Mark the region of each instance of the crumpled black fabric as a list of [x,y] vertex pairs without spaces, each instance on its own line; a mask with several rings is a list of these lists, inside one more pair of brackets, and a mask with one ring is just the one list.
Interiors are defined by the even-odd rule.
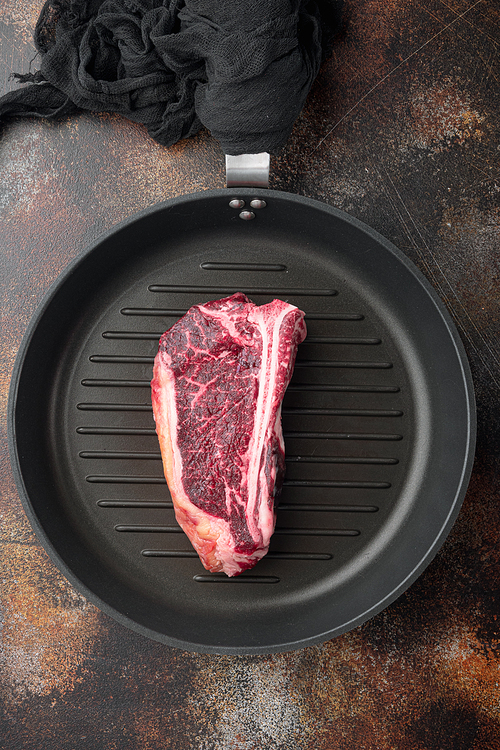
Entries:
[[323,61],[330,51],[333,38],[339,27],[343,0],[162,0],[48,0],[42,10],[35,32],[35,42],[41,58],[40,68],[36,73],[16,76],[27,85],[0,98],[0,119],[16,116],[31,116],[56,119],[82,111],[115,112],[144,125],[153,139],[167,147],[195,133],[204,125],[217,140],[226,154],[277,152],[285,143]]

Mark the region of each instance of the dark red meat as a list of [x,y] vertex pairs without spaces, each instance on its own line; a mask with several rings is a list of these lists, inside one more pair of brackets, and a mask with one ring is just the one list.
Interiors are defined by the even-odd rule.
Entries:
[[233,576],[251,567],[266,554],[275,524],[275,504],[282,484],[285,467],[281,415],[282,400],[292,374],[298,345],[306,336],[304,313],[290,304],[277,300],[258,307],[240,292],[227,298],[194,306],[161,337],[152,380],[152,402],[164,467],[178,522],[187,534],[206,568]]

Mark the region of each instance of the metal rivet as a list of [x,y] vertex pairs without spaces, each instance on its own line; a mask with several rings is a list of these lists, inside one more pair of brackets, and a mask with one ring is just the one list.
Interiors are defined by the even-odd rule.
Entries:
[[245,201],[241,199],[233,199],[229,202],[229,206],[234,209],[240,209],[244,207],[245,205]]
[[265,208],[267,205],[266,201],[262,199],[254,199],[250,202],[250,206],[255,209],[258,209]]
[[251,220],[255,218],[255,213],[251,211],[245,210],[240,212],[239,217],[244,220]]

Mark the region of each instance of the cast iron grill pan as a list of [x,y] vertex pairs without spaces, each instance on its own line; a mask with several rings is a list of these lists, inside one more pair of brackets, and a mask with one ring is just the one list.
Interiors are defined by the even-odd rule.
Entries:
[[[228,202],[236,196],[250,202],[260,191],[227,189],[174,199],[142,213],[105,235],[62,275],[37,313],[23,343],[14,374],[10,404],[11,448],[16,476],[27,514],[49,554],[78,590],[121,623],[145,635],[183,649],[220,653],[267,653],[298,648],[328,639],[359,625],[393,601],[422,572],[442,544],[460,508],[470,472],[474,438],[473,396],[467,362],[452,323],[434,292],[408,260],[383,238],[350,217],[315,201],[266,190],[267,207],[259,210],[254,221],[242,221]],[[232,579],[205,571],[175,519],[155,435],[149,387],[159,336],[192,305],[235,293],[242,290],[258,305],[279,297],[305,310],[308,329],[282,408],[288,467],[270,553],[254,569]]]

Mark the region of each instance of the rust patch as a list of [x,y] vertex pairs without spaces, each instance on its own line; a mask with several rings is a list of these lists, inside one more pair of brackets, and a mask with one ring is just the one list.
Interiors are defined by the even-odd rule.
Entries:
[[485,116],[476,110],[471,103],[469,96],[453,79],[449,78],[441,82],[439,81],[428,87],[419,86],[411,92],[409,103],[411,130],[413,136],[411,145],[418,148],[430,149],[436,153],[454,143],[462,146],[468,139],[481,140],[485,134]]
[[45,696],[55,691],[61,693],[71,691],[81,678],[80,668],[91,650],[93,641],[101,632],[101,619],[97,610],[79,595],[54,568],[44,553],[34,545],[20,542],[11,542],[0,545],[0,566],[2,570],[2,598],[4,613],[0,658],[2,670],[2,692],[7,703],[12,706],[30,696]]
[[24,42],[32,42],[33,33],[42,7],[40,3],[33,0],[6,0],[2,4],[2,21],[15,29],[16,36]]
[[500,280],[500,255],[497,250],[500,245],[500,209],[483,210],[473,205],[466,205],[464,200],[464,205],[445,208],[442,214],[442,219],[438,231],[443,240],[453,247],[455,275],[457,287],[467,304],[468,314],[472,316],[476,327],[486,333],[490,332],[494,348],[498,346],[498,341],[494,341],[500,325],[500,299],[498,295]]
[[200,668],[197,687],[190,700],[191,707],[202,720],[198,737],[199,747],[214,748],[221,750],[259,750],[263,747],[279,748],[298,743],[302,730],[302,716],[303,710],[291,683],[290,661],[285,654],[272,657],[254,658],[220,657],[215,660],[211,657],[196,657],[196,663]]
[[[233,657],[193,655],[181,655],[192,674],[191,681],[180,714],[184,712],[191,731],[189,747],[198,750],[260,750],[264,747],[269,748],[301,747],[304,708],[293,688],[290,671],[291,661],[287,655],[279,655],[272,657]],[[171,722],[149,709],[146,715],[142,714],[135,719],[134,726],[142,747],[150,747],[149,743],[154,737],[155,743],[151,747],[179,748],[180,739],[175,732],[173,737]]]
[[[79,160],[84,153],[86,162],[80,173],[83,181],[92,184],[93,201],[97,212],[106,214],[105,219],[109,226],[136,212],[166,200],[188,193],[224,187],[224,156],[217,142],[204,131],[191,138],[180,141],[170,148],[163,147],[151,139],[144,128],[115,115],[99,115],[98,119],[85,117],[81,125],[87,133],[92,129],[92,139],[81,137]],[[103,147],[113,158],[104,160],[101,155]]]
[[[461,694],[463,702],[476,706],[476,714],[499,722],[500,730],[500,664],[497,659],[500,648],[500,632],[486,643],[480,640],[475,629],[465,622],[450,629],[442,643],[434,650],[433,659],[436,671],[440,679],[452,685]],[[498,622],[498,617],[493,616],[494,622]]]
[[332,57],[328,64],[329,78],[343,87],[356,90],[358,82],[372,82],[388,73],[394,66],[393,46],[397,43],[398,29],[412,28],[411,20],[416,12],[406,0],[371,0],[361,3],[347,1],[345,5],[343,28],[344,32],[335,46]]

